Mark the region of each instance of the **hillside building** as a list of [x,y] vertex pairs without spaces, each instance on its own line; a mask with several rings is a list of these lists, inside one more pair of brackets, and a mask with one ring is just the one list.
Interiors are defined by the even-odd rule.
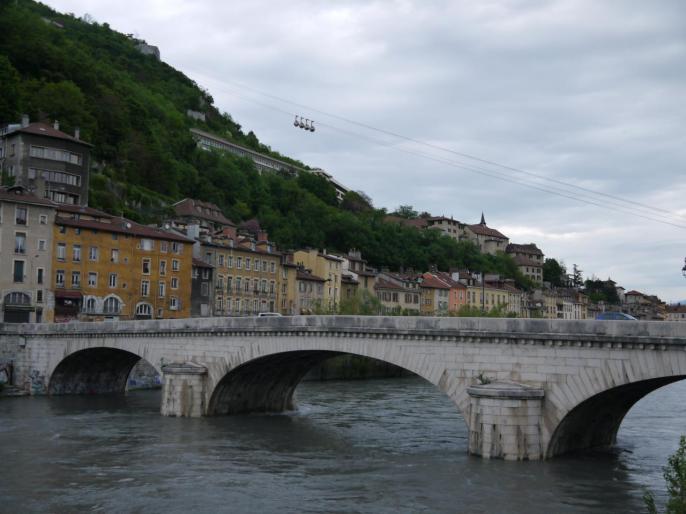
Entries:
[[0,171],[5,179],[25,188],[39,197],[47,198],[59,204],[88,205],[88,194],[91,144],[81,140],[79,129],[72,136],[59,130],[59,124],[56,120],[52,126],[44,123],[29,123],[29,116],[23,116],[20,124],[9,125],[0,131]]
[[477,246],[481,252],[494,255],[498,251],[505,251],[510,240],[503,234],[497,230],[487,226],[483,213],[479,224],[471,225],[466,226],[465,232],[469,240],[473,241]]
[[543,281],[543,270],[544,256],[543,252],[539,249],[535,243],[523,244],[517,244],[511,243],[506,246],[505,252],[513,258],[520,272],[524,275],[529,278],[535,283],[540,285]]

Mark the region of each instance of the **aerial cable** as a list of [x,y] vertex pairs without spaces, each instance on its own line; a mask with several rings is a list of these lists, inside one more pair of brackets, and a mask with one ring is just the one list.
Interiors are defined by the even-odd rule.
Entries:
[[461,152],[423,141],[391,131],[377,127],[342,116],[331,113],[274,95],[232,80],[225,80],[237,87],[242,88],[267,97],[315,112],[352,124],[410,142],[480,162],[486,164],[554,183],[596,195],[652,211],[659,211],[679,220],[686,220],[685,217],[671,211],[632,200],[626,199],[616,195],[602,192],[543,175],[478,157],[467,153]]
[[[681,225],[661,214],[653,214],[667,219],[656,218],[630,209],[630,207],[614,203],[610,204],[604,203],[597,203],[601,200],[591,199],[574,192],[556,188],[545,187],[513,178],[495,170],[487,169],[445,159],[418,151],[409,150],[390,142],[383,141],[319,121],[319,125],[348,135],[368,141],[381,146],[391,147],[397,151],[427,159],[488,177],[555,195],[605,209],[630,215],[679,228],[686,229],[686,225]],[[226,91],[242,99],[261,106],[291,116],[295,114],[278,107],[250,98],[226,89]]]

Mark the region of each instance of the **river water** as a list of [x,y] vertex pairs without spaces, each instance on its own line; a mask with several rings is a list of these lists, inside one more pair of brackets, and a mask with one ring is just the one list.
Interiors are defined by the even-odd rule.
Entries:
[[210,512],[289,513],[353,512],[376,513],[458,512],[481,513],[617,513],[644,512],[641,497],[645,488],[653,489],[663,501],[666,492],[660,470],[678,444],[679,435],[686,432],[686,381],[668,386],[647,396],[632,409],[620,428],[617,448],[609,452],[592,452],[541,462],[487,461],[467,455],[467,431],[464,421],[447,398],[420,378],[302,383],[298,389],[299,411],[280,415],[254,415],[192,419],[164,418],[159,415],[159,391],[140,391],[117,397],[0,398],[0,513],[52,512],[59,513],[83,512],[198,513]]

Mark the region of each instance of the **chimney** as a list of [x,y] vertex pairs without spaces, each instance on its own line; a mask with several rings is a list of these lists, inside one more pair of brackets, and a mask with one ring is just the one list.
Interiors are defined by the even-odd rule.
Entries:
[[74,132],[74,138],[78,140],[79,138],[80,140],[80,129],[79,127],[75,127]]
[[54,120],[53,127],[55,130],[59,130],[59,122],[58,120]]
[[24,128],[28,126],[30,122],[28,114],[23,114],[21,120],[21,127]]

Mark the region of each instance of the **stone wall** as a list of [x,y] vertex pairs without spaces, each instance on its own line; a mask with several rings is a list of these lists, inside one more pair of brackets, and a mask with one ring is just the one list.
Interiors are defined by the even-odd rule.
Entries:
[[19,351],[19,341],[8,338],[0,338],[0,384],[5,385],[13,384],[14,367]]

